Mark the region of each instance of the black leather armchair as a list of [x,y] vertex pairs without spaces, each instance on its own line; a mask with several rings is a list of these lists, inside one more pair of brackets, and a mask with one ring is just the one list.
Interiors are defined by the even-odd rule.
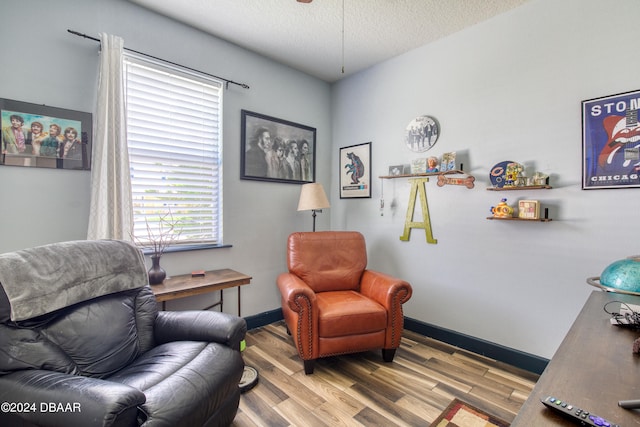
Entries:
[[141,253],[129,243],[115,241],[80,241],[60,243],[0,255],[0,402],[6,402],[0,411],[0,426],[223,426],[231,424],[237,411],[240,395],[239,383],[244,366],[239,346],[246,332],[246,322],[241,318],[223,313],[204,311],[158,312],[156,300],[147,282],[146,271]]

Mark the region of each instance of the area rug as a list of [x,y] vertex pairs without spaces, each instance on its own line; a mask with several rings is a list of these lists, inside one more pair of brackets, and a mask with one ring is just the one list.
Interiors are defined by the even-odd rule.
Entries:
[[499,427],[508,427],[510,424],[499,418],[489,414],[484,411],[477,408],[472,405],[455,398],[451,403],[430,426],[433,427],[490,427],[494,426]]

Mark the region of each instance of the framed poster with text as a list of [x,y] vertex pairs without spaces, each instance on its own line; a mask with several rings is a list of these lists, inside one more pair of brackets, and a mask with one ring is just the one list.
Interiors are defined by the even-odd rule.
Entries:
[[371,198],[371,184],[372,180],[371,173],[371,142],[340,148],[340,180],[340,198]]
[[582,101],[583,177],[582,189],[600,189],[640,187],[640,126],[638,122],[638,110],[640,110],[640,91],[634,91]]

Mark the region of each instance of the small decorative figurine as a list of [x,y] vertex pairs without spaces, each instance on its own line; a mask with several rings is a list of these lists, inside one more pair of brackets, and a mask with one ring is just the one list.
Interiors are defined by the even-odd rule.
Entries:
[[506,203],[507,199],[503,198],[500,203],[496,206],[491,207],[491,211],[494,217],[501,218],[511,218],[513,215],[514,209]]
[[439,170],[438,166],[439,162],[438,158],[434,156],[432,156],[427,159],[427,172],[438,172]]
[[447,184],[452,185],[465,185],[468,189],[472,189],[474,186],[475,177],[471,176],[467,176],[466,178],[456,178],[446,177],[443,175],[438,175],[437,186],[441,187]]
[[541,172],[536,172],[533,177],[533,184],[536,185],[545,185],[547,184],[547,180],[549,177],[548,175]]
[[508,187],[517,185],[518,176],[523,173],[524,169],[523,165],[513,162],[515,163],[509,163],[506,168],[504,186]]

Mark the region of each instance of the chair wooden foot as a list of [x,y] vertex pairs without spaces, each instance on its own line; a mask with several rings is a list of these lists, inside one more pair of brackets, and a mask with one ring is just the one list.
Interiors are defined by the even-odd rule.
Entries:
[[315,365],[315,359],[311,359],[313,360],[303,360],[305,373],[307,375],[313,374]]
[[382,355],[384,362],[392,362],[394,358],[396,350],[395,348],[391,349],[382,349]]

